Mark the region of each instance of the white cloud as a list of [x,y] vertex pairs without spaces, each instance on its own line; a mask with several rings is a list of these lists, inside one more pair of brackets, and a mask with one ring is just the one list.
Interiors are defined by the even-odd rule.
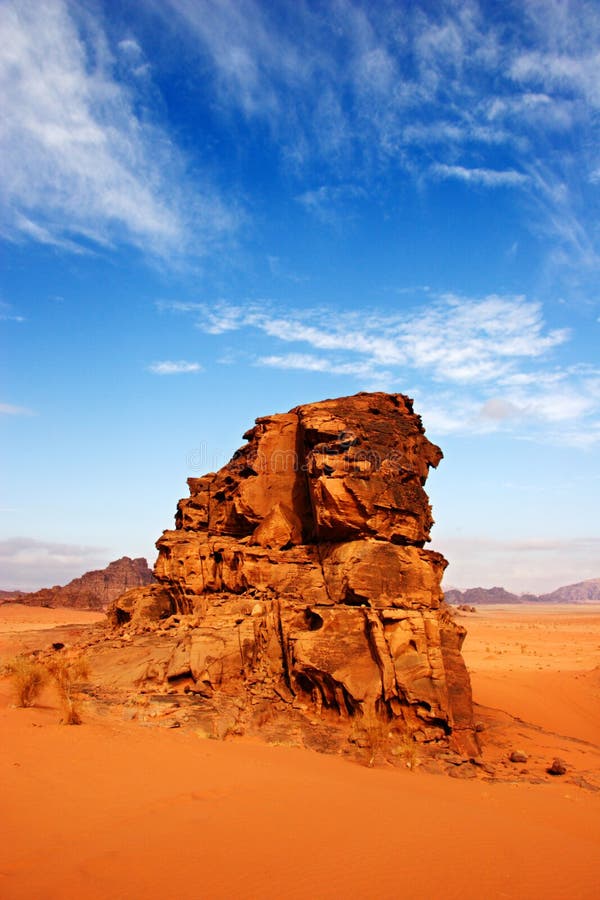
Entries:
[[549,438],[550,443],[570,448],[586,451],[590,451],[594,450],[600,446],[600,417],[597,417],[595,421],[588,421],[580,424],[576,422],[567,427],[562,422],[560,429],[550,433]]
[[351,184],[344,184],[340,185],[324,185],[312,190],[307,191],[295,198],[306,210],[322,221],[328,223],[335,223],[341,219],[351,216],[352,202],[365,197],[367,193],[363,187]]
[[501,421],[521,416],[523,411],[510,401],[502,397],[490,397],[483,405],[479,414],[485,419],[490,419],[496,421]]
[[520,54],[514,61],[509,72],[516,81],[542,84],[549,90],[573,90],[584,95],[594,106],[600,106],[600,91],[597,74],[600,67],[600,52],[593,52],[588,55],[582,54],[574,55],[563,53],[534,51]]
[[292,353],[294,354],[274,355],[263,357],[259,357],[257,361],[258,365],[283,369],[296,369],[308,372],[319,372],[330,371],[332,364],[330,360],[320,357],[316,357],[310,354]]
[[[552,242],[548,261],[555,266],[577,268],[580,275],[583,268],[593,271],[600,267],[600,250],[595,239],[595,227],[590,228],[586,211],[589,189],[589,179],[584,175],[589,168],[586,161],[582,160],[576,163],[566,155],[550,167],[547,162],[529,161],[525,165],[532,189],[528,199],[532,211],[531,232]],[[581,167],[581,172],[572,172],[575,166]]]
[[[67,238],[58,236],[45,227],[32,221],[20,213],[16,213],[14,217],[14,225],[19,236],[24,235],[30,237],[35,241],[42,244],[66,250],[73,253],[80,254],[86,254],[90,252],[90,249],[75,241]],[[106,241],[103,239],[95,242],[106,246]]]
[[274,35],[265,9],[253,0],[241,0],[235,3],[228,1],[209,4],[199,4],[194,0],[166,0],[161,9],[171,22],[179,21],[186,39],[201,43],[212,60],[217,87],[222,103],[231,102],[238,106],[246,116],[264,118],[275,125],[278,117],[284,113],[285,109],[279,89],[272,83],[274,74],[291,87],[303,81],[312,65],[310,57],[302,52],[300,32],[292,40],[282,32]]
[[[600,27],[593,3],[573,2],[511,4],[500,19],[491,15],[487,5],[474,0],[439,4],[363,4],[342,0],[318,14],[311,4],[292,4],[283,18],[271,6],[250,0],[204,4],[188,0],[163,0],[162,9],[183,39],[203,55],[202,79],[209,71],[222,108],[242,113],[246,121],[267,129],[283,159],[295,171],[315,166],[326,183],[351,182],[365,186],[370,196],[403,180],[455,179],[470,187],[511,187],[528,200],[529,226],[548,243],[550,267],[569,271],[598,266],[596,212],[585,173],[598,170],[598,121],[600,49]],[[305,205],[319,216],[332,216],[335,204],[317,188],[302,195]],[[563,197],[541,192],[531,171],[543,159],[548,167],[546,181],[566,188]]]
[[257,358],[256,365],[291,370],[297,370],[307,372],[326,372],[333,375],[375,378],[389,381],[392,377],[391,373],[379,370],[372,363],[359,361],[347,362],[333,358],[319,357],[310,354],[296,353],[266,356]]
[[19,416],[23,415],[27,416],[34,415],[33,411],[25,407],[9,404],[4,403],[0,403],[0,415],[6,415]]
[[198,362],[178,361],[162,361],[151,364],[148,369],[155,374],[164,375],[196,373],[202,371],[203,368]]
[[456,165],[434,164],[430,169],[436,176],[446,179],[453,179],[478,184],[489,187],[510,186],[522,185],[527,180],[527,176],[513,170],[497,170],[481,168],[468,168]]
[[22,323],[26,321],[25,317],[13,312],[11,304],[0,300],[0,321],[11,321],[19,323]]
[[49,587],[59,584],[64,584],[90,570],[106,566],[110,560],[106,555],[106,548],[44,541],[23,537],[16,537],[10,539],[0,540],[0,568],[2,572],[2,589],[36,590],[43,587]]
[[[228,210],[215,191],[192,189],[186,177],[184,161],[162,129],[149,123],[146,111],[138,114],[133,86],[115,76],[114,61],[99,22],[92,20],[84,10],[63,0],[7,0],[0,8],[0,28],[4,37],[0,49],[0,89],[3,100],[3,122],[0,134],[0,150],[3,160],[0,190],[3,235],[11,240],[29,239],[72,252],[124,241],[150,253],[174,255],[189,247],[192,221],[200,251],[213,239],[236,226],[236,214]],[[120,52],[140,57],[141,49],[135,40],[121,41]]]
[[278,344],[298,345],[288,352],[258,353],[253,364],[291,371],[322,373],[359,380],[363,389],[410,389],[431,430],[438,433],[483,433],[500,430],[577,447],[591,446],[600,439],[600,371],[593,365],[560,366],[554,356],[571,339],[568,329],[547,328],[540,304],[520,296],[491,295],[481,298],[469,298],[449,293],[437,296],[429,291],[427,303],[393,313],[371,309],[350,312],[325,308],[283,309],[269,300],[243,305],[188,303],[175,302],[169,306],[174,312],[194,316],[196,327],[209,334],[222,335],[241,330],[253,330]]
[[287,311],[285,318],[274,311],[251,309],[246,314],[236,310],[237,327],[254,327],[270,336],[286,342],[306,343],[319,350],[352,352],[368,359],[373,366],[390,366],[414,368],[426,372],[435,379],[448,382],[485,382],[510,373],[513,359],[538,357],[567,339],[567,332],[559,330],[545,331],[539,304],[528,302],[519,297],[501,297],[492,295],[482,300],[473,300],[448,294],[427,307],[397,314],[381,313],[331,313],[317,310]]
[[129,56],[137,58],[142,56],[142,50],[138,42],[135,39],[130,38],[121,40],[118,44],[118,47],[121,52]]
[[197,326],[208,333],[217,333],[251,327],[284,342],[306,343],[315,349],[358,353],[378,364],[406,365],[428,370],[433,376],[448,381],[478,380],[484,381],[502,374],[510,374],[510,360],[517,358],[536,358],[568,340],[568,331],[559,329],[545,330],[540,304],[518,297],[490,296],[477,300],[447,293],[423,308],[418,307],[398,314],[372,311],[346,312],[313,309],[287,310],[284,315],[268,302],[246,306],[228,306],[222,302],[213,307],[197,304],[173,304],[174,310],[195,313]]

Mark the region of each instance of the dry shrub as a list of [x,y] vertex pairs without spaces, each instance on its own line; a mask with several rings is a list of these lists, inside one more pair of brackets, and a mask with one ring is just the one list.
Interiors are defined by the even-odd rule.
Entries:
[[414,770],[419,763],[418,745],[410,733],[405,732],[396,739],[395,745],[392,751],[393,756],[402,760],[407,769]]
[[62,654],[48,663],[48,668],[56,683],[63,710],[62,724],[75,725],[81,724],[82,720],[77,695],[89,674],[89,666],[87,660],[82,656],[68,656]]
[[48,680],[48,672],[41,664],[26,656],[20,656],[16,657],[7,667],[7,671],[13,681],[17,696],[17,706],[22,707],[30,707],[34,705],[35,701]]
[[365,762],[368,767],[373,767],[377,761],[384,762],[389,745],[390,725],[386,714],[379,714],[375,708],[370,706],[363,710],[363,715],[356,717],[353,729],[353,742],[365,751]]

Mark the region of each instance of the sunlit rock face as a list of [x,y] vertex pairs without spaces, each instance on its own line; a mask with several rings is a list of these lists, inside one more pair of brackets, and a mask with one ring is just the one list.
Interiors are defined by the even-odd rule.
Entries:
[[233,697],[243,700],[246,725],[252,722],[252,708],[271,703],[270,719],[306,734],[322,725],[353,735],[358,722],[382,721],[389,732],[431,746],[440,744],[470,754],[476,753],[469,678],[460,651],[465,632],[452,619],[443,601],[440,583],[447,561],[438,553],[424,549],[433,521],[424,486],[430,466],[437,466],[443,455],[427,438],[410,399],[400,394],[365,393],[299,406],[287,413],[260,418],[244,436],[247,442],[219,472],[188,480],[190,496],[178,503],[175,530],[165,531],[157,543],[156,586],[126,593],[112,608],[113,622],[133,626],[173,614],[188,624],[164,666],[163,678],[175,684],[183,680],[218,711]]

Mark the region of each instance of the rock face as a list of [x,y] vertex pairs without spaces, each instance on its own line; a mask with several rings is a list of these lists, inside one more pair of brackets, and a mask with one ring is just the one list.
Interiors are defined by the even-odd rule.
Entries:
[[442,451],[428,440],[409,399],[399,394],[364,394],[300,406],[285,414],[259,418],[244,436],[247,442],[219,472],[188,480],[190,496],[178,503],[175,530],[165,531],[157,543],[156,586],[127,593],[112,606],[112,622],[132,628],[171,615],[188,625],[159,675],[174,685],[181,681],[208,700],[242,697],[246,703],[269,702],[299,712],[315,725],[324,719],[350,735],[358,722],[380,722],[388,733],[473,754],[478,752],[472,718],[470,682],[460,651],[465,632],[452,620],[439,587],[446,562],[440,554],[425,549],[433,519],[424,486],[430,466],[438,466]]
[[18,601],[25,604],[52,607],[68,607],[80,609],[94,609],[101,610],[106,608],[123,593],[133,588],[152,584],[155,580],[145,558],[132,559],[127,556],[112,562],[105,569],[91,571],[63,586],[56,586],[29,593],[20,593]]

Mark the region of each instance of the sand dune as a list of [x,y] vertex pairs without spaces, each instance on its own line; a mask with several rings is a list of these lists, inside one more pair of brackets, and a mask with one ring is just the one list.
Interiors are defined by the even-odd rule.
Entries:
[[[595,898],[600,876],[600,791],[600,750],[598,744],[600,608],[579,611],[554,609],[537,612],[492,609],[463,618],[471,632],[465,645],[487,758],[495,762],[501,780],[465,780],[396,769],[372,769],[304,750],[240,740],[221,742],[202,739],[192,732],[124,721],[121,709],[104,715],[90,703],[86,706],[84,727],[58,726],[56,699],[49,690],[35,709],[12,709],[9,682],[0,685],[0,789],[3,829],[0,851],[0,894],[5,900],[87,898],[299,898]],[[6,607],[2,607],[0,656],[4,659],[12,641],[32,641]],[[568,761],[567,775],[552,779],[543,769],[555,754]],[[518,745],[530,755],[526,766],[507,762],[507,754]],[[66,624],[61,611],[43,610],[44,624]]]

